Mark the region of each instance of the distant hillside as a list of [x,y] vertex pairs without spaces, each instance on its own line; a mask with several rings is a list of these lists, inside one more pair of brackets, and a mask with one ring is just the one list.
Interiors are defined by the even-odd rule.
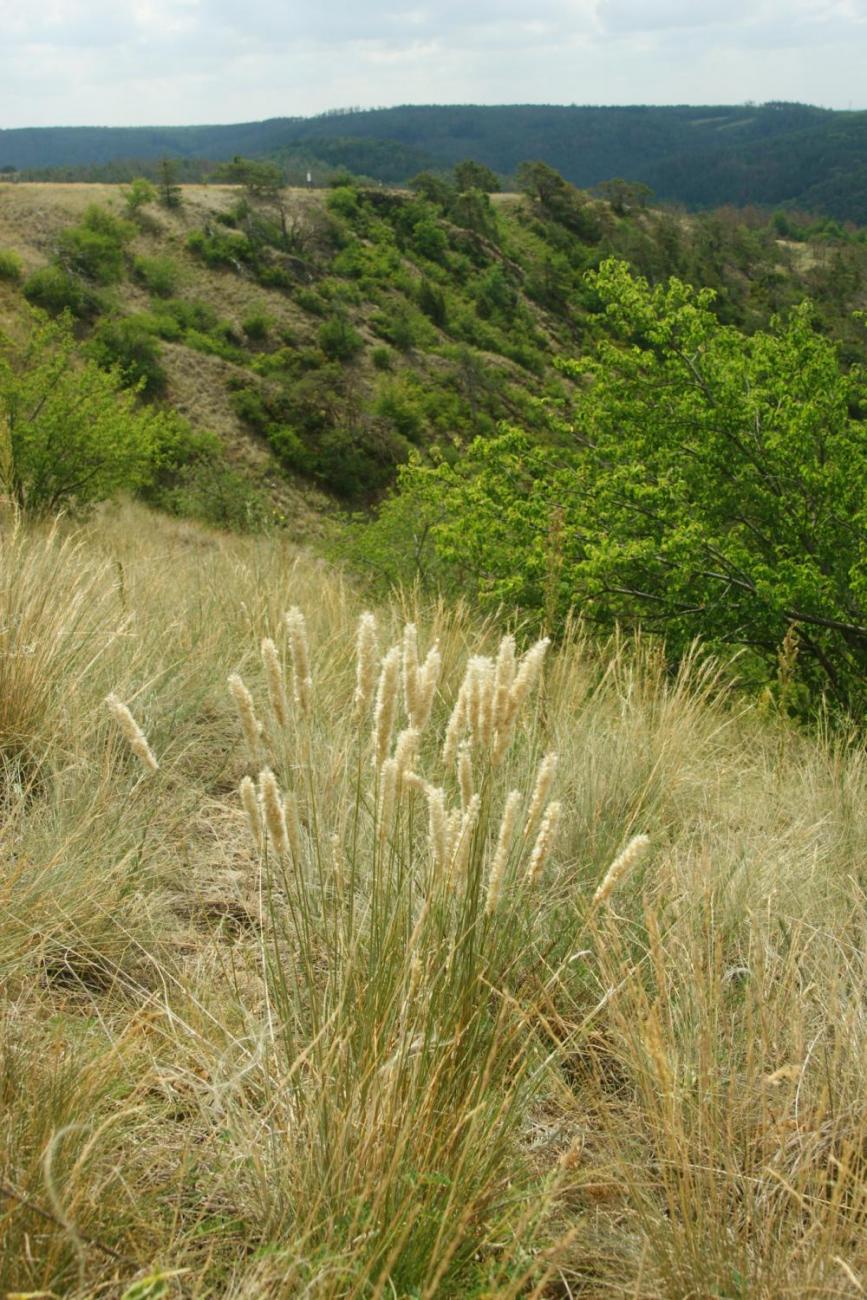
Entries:
[[281,118],[235,125],[125,128],[34,128],[0,131],[0,165],[29,171],[60,167],[84,169],[124,160],[152,160],[162,156],[219,161],[237,154],[307,160],[329,168],[340,167],[389,183],[403,182],[421,169],[447,169],[463,158],[474,158],[508,177],[525,159],[543,159],[580,188],[617,176],[645,182],[663,199],[700,209],[730,203],[814,210],[845,220],[867,223],[867,113],[831,111],[800,104],[772,103],[759,106],[599,107],[518,105],[510,106],[418,106],[327,113],[313,118]]

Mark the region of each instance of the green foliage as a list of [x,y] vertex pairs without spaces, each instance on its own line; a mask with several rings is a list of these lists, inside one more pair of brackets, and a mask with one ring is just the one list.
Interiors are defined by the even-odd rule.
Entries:
[[4,491],[24,510],[35,513],[51,512],[70,503],[81,509],[122,489],[134,489],[147,480],[158,445],[177,420],[177,416],[138,407],[134,394],[124,391],[118,371],[104,371],[93,363],[80,361],[71,320],[67,315],[53,322],[34,312],[26,340],[22,344],[0,335],[0,477]]
[[[565,367],[584,385],[573,424],[553,424],[555,443],[546,447],[513,430],[474,444],[458,463],[431,468],[417,462],[403,473],[403,487],[426,499],[438,564],[455,587],[471,591],[484,605],[515,605],[550,623],[561,622],[574,606],[600,624],[635,623],[664,633],[671,652],[680,654],[697,634],[716,647],[744,646],[740,671],[756,684],[773,680],[783,639],[797,635],[799,681],[815,702],[823,695],[857,714],[864,710],[867,666],[867,601],[863,541],[867,531],[867,450],[862,423],[850,412],[867,409],[867,386],[861,371],[842,372],[834,345],[815,332],[807,306],[749,336],[719,322],[711,310],[713,295],[673,280],[654,289],[612,259],[589,279],[609,327],[588,359]],[[383,508],[377,530],[388,535],[403,508],[399,497]]]
[[362,337],[342,314],[336,314],[320,326],[317,337],[319,345],[330,360],[345,362],[349,361],[359,353],[364,345]]
[[242,185],[252,198],[274,198],[283,187],[285,181],[282,169],[273,162],[255,160],[235,155],[231,161],[221,164],[216,168],[212,178],[216,183]]
[[421,280],[418,290],[418,304],[422,312],[437,326],[442,329],[446,327],[448,316],[446,298],[442,289],[425,277]]
[[159,200],[162,205],[168,209],[179,209],[182,204],[182,191],[179,183],[180,169],[177,161],[163,156],[158,163],[157,174],[157,184]]
[[102,369],[116,370],[125,386],[137,388],[144,396],[153,397],[160,395],[166,387],[167,377],[160,361],[160,350],[150,326],[150,319],[134,317],[106,319],[100,322],[88,345],[88,353]]
[[125,264],[124,249],[135,234],[135,226],[97,205],[89,205],[81,223],[62,232],[58,248],[58,260],[64,268],[100,284],[113,284],[122,278]]
[[33,272],[24,283],[24,294],[31,305],[55,316],[68,312],[77,319],[88,320],[96,316],[102,308],[102,303],[97,293],[78,276],[60,266],[48,265]]
[[473,160],[463,160],[455,165],[454,170],[455,183],[458,190],[463,191],[476,190],[486,194],[499,192],[501,188],[500,178],[491,168],[484,164]]
[[342,184],[331,189],[326,200],[326,206],[330,212],[351,222],[356,220],[360,214],[359,196],[357,190],[351,185]]
[[133,275],[141,283],[153,294],[161,298],[169,298],[177,291],[180,275],[177,265],[171,258],[164,256],[152,256],[136,255],[133,260]]
[[267,501],[249,478],[227,464],[220,439],[211,432],[193,429],[186,421],[178,420],[162,428],[155,447],[150,474],[138,493],[149,503],[172,514],[196,519],[211,526],[238,531],[254,531],[264,527],[268,516]]
[[135,216],[142,208],[155,202],[158,196],[155,186],[146,177],[138,177],[133,179],[128,189],[121,191],[128,213]]
[[249,310],[242,321],[242,327],[248,339],[258,342],[267,340],[274,326],[274,320],[265,307],[259,304]]
[[0,281],[19,282],[23,276],[23,264],[21,258],[11,249],[0,249]]
[[246,235],[225,230],[213,230],[209,233],[200,230],[191,232],[187,239],[187,247],[204,261],[209,267],[229,267],[237,269],[245,265],[252,265],[256,259],[255,251]]

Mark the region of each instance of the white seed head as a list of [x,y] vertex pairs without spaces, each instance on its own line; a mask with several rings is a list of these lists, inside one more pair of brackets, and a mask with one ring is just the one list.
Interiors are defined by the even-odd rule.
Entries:
[[481,749],[486,749],[490,741],[493,718],[494,665],[492,659],[482,656],[475,656],[469,661],[467,678],[468,682],[468,721],[473,743]]
[[286,819],[278,785],[274,772],[266,768],[259,773],[259,795],[269,836],[276,852],[282,856],[288,856],[290,849]]
[[382,661],[375,701],[373,731],[374,762],[379,769],[388,754],[397,711],[401,656],[400,648],[395,646],[387,652]]
[[257,852],[261,850],[264,830],[254,782],[249,776],[244,776],[239,787],[242,805],[246,814],[253,842]]
[[498,710],[497,735],[493,758],[495,762],[501,758],[511,738],[517,717],[523,704],[539,677],[549,642],[547,637],[536,642],[521,659],[511,687],[504,699],[502,710]]
[[420,732],[425,728],[429,720],[436,690],[439,681],[442,660],[438,645],[434,644],[430,649],[419,671],[419,678],[416,707],[416,712],[412,722]]
[[378,653],[377,626],[375,616],[369,612],[363,612],[359,618],[356,641],[356,684],[353,705],[354,715],[359,719],[371,705],[376,684]]
[[106,697],[105,702],[133,753],[147,770],[153,773],[159,770],[159,764],[144,734],[129,709],[116,694],[112,693]]
[[420,736],[418,731],[413,726],[403,730],[399,733],[395,747],[394,756],[397,766],[398,780],[402,783],[406,773],[413,769],[419,750]]
[[228,679],[229,688],[236,705],[243,734],[251,755],[254,759],[258,756],[260,735],[262,730],[261,724],[256,716],[253,698],[239,674],[231,674]]
[[642,834],[632,838],[621,853],[611,863],[593,897],[592,904],[595,907],[605,903],[617,885],[627,876],[646,854],[650,846],[650,838]]
[[426,791],[429,810],[429,846],[435,869],[442,870],[447,862],[448,852],[447,822],[445,808],[445,793],[443,789],[429,786]]
[[515,637],[507,634],[501,640],[495,666],[494,681],[494,727],[499,730],[507,719],[509,708],[509,694],[514,683],[517,667]]
[[269,638],[264,638],[261,644],[261,653],[272,710],[279,725],[286,728],[289,718],[283,671],[277,648],[273,640]]
[[512,846],[519,809],[523,797],[520,791],[512,790],[507,797],[501,821],[496,845],[490,868],[485,908],[486,914],[490,915],[496,910],[501,896],[504,877]]
[[560,802],[552,801],[548,806],[544,814],[530,859],[527,872],[527,883],[532,886],[538,881],[549,855],[558,831],[562,810]]
[[524,828],[524,835],[528,836],[535,826],[550,793],[558,765],[558,754],[551,752],[544,756],[540,762]]
[[410,722],[414,725],[418,710],[419,672],[417,629],[414,623],[407,623],[404,629],[402,645],[402,680],[404,695],[405,710]]
[[459,689],[447,726],[443,752],[443,762],[448,769],[454,761],[457,748],[460,739],[466,729],[468,715],[467,710],[467,681],[466,676]]
[[284,615],[288,631],[290,656],[292,666],[294,699],[303,714],[308,718],[312,711],[312,681],[309,650],[305,616],[299,608],[293,607]]

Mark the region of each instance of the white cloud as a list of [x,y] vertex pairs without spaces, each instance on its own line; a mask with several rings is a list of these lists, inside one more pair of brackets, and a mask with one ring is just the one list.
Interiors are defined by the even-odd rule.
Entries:
[[0,0],[0,126],[69,123],[229,121],[311,113],[336,105],[435,102],[720,103],[785,98],[845,107],[866,104],[861,53],[867,33],[867,0],[535,0],[367,0],[125,0],[44,0],[26,7],[20,0]]

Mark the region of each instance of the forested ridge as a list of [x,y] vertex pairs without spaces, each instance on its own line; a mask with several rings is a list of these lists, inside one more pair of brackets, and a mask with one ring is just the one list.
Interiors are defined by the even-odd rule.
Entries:
[[543,105],[479,106],[421,106],[333,112],[310,118],[281,118],[234,125],[123,128],[115,127],[28,128],[0,131],[0,165],[44,175],[44,169],[62,169],[58,177],[108,180],[141,171],[141,163],[171,155],[201,174],[204,160],[217,161],[239,155],[276,158],[302,175],[310,166],[322,174],[338,166],[386,183],[403,183],[423,167],[442,171],[471,156],[508,178],[525,158],[544,160],[581,188],[616,176],[649,184],[659,198],[702,209],[727,203],[804,208],[833,215],[840,220],[867,221],[867,113],[826,110],[793,102],[760,105],[595,107]]

